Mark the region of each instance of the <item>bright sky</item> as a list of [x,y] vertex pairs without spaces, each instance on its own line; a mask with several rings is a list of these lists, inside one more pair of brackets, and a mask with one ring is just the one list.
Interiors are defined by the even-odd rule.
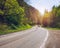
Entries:
[[30,1],[26,0],[24,1],[29,1],[27,3],[32,6],[39,10],[41,13],[42,14],[44,14],[45,9],[49,10],[47,11],[51,11],[51,10],[54,5],[57,6],[60,4],[60,0],[28,0]]

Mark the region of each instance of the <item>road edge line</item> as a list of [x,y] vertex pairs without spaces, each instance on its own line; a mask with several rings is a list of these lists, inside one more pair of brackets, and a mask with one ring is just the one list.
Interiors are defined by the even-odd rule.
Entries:
[[45,39],[40,47],[41,48],[45,48],[45,44],[48,38],[49,34],[49,33],[47,29],[47,34],[45,38]]

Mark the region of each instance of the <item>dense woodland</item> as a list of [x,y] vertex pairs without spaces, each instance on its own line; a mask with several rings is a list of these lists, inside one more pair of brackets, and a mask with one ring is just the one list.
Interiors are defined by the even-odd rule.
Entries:
[[42,25],[46,27],[51,27],[56,28],[60,28],[60,5],[58,6],[54,6],[52,7],[52,11],[48,12],[46,9],[44,15],[42,18]]
[[28,19],[28,17],[26,13],[26,9],[27,11],[30,6],[26,4],[23,0],[0,0],[0,33],[4,34],[8,32],[12,32],[20,30],[24,30],[25,29],[30,28],[30,27],[29,23],[30,19]]
[[45,13],[42,17],[38,10],[31,6],[25,3],[24,0],[0,0],[0,34],[4,34],[8,32],[9,34],[9,32],[13,32],[26,29],[30,28],[32,25],[37,25],[35,24],[40,25],[46,27],[56,27],[60,28],[60,5],[58,6],[53,6],[52,11],[48,12],[49,11],[45,10]]

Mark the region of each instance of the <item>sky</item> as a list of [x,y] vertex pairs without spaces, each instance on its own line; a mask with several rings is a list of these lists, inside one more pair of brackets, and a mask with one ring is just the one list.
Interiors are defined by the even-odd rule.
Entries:
[[51,11],[53,6],[56,5],[54,6],[58,6],[60,4],[60,0],[25,0],[25,2],[26,2],[30,5],[34,7],[39,10],[40,13],[43,14],[44,14],[45,9],[49,11]]

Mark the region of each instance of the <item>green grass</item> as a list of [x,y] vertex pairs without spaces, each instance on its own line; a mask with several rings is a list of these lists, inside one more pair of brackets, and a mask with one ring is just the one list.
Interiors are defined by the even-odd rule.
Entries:
[[0,35],[2,35],[12,33],[17,32],[28,29],[32,27],[33,26],[31,26],[27,24],[28,25],[23,25],[19,26],[17,29],[9,29],[1,31],[0,29]]
[[46,29],[51,30],[60,30],[60,28],[56,28],[46,27]]

